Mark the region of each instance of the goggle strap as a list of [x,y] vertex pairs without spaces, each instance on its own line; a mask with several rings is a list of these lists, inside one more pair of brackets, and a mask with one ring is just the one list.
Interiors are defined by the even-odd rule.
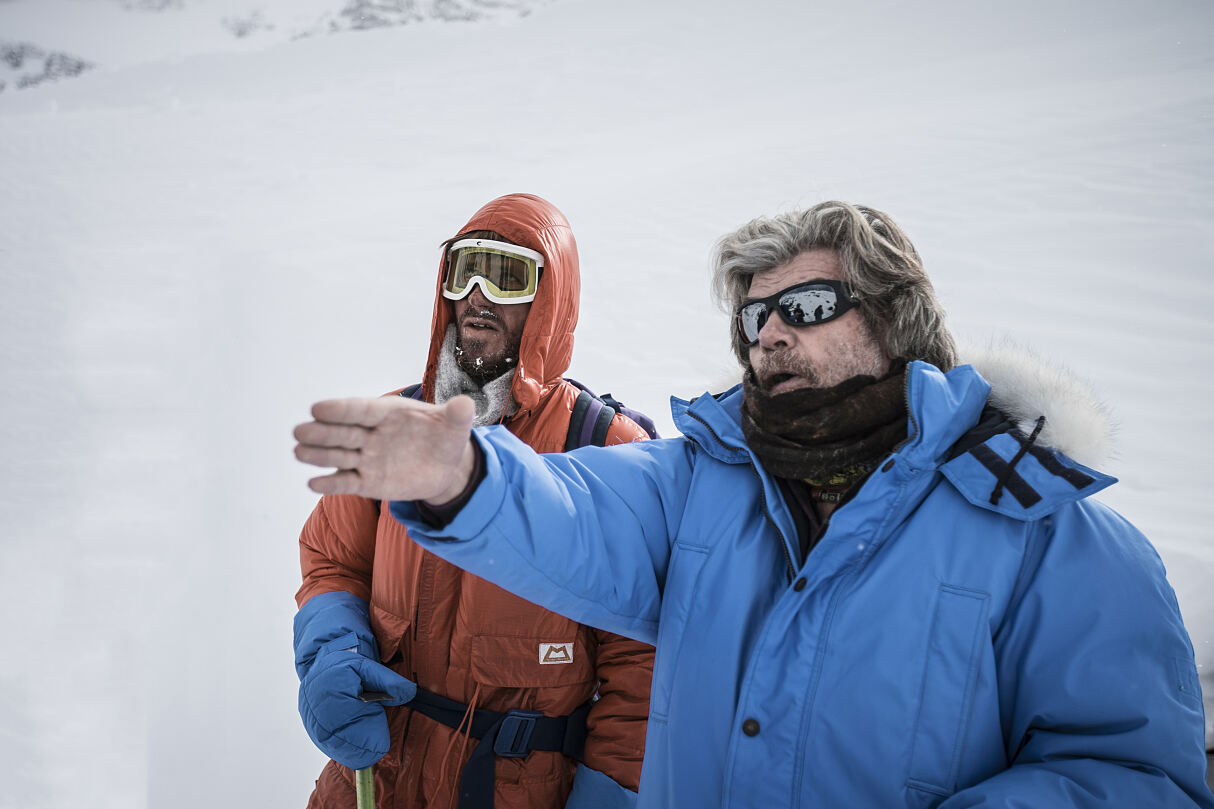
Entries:
[[543,254],[525,247],[509,243],[486,239],[462,239],[451,244],[447,251],[449,260],[454,253],[462,249],[469,249],[482,248],[503,253],[533,262],[538,269],[544,267],[544,259]]

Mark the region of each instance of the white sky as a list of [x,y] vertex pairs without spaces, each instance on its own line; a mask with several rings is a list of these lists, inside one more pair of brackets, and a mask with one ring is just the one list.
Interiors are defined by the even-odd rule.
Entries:
[[[572,376],[646,411],[671,435],[666,399],[723,387],[732,372],[725,317],[708,302],[706,261],[714,239],[750,218],[835,198],[875,205],[896,217],[920,247],[958,337],[980,342],[1010,338],[1089,381],[1118,420],[1118,456],[1104,468],[1123,481],[1103,495],[1159,546],[1192,634],[1206,691],[1214,691],[1214,506],[1201,469],[1214,448],[1211,397],[1214,183],[1214,7],[1202,0],[989,4],[961,1],[864,3],[522,0],[472,23],[433,22],[325,35],[344,0],[183,0],[159,12],[123,0],[0,0],[0,43],[26,42],[95,63],[83,77],[18,91],[0,68],[0,216],[0,429],[7,462],[0,474],[0,612],[8,621],[0,678],[0,758],[8,766],[0,807],[302,807],[322,761],[297,722],[291,644],[299,529],[313,503],[289,433],[315,398],[380,393],[418,379],[425,354],[437,246],[489,198],[521,190],[553,200],[571,219],[583,257],[583,302]],[[237,40],[223,21],[254,19],[255,31]]]

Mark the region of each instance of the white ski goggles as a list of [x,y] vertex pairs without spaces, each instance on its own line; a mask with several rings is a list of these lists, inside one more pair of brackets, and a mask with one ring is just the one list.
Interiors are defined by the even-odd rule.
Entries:
[[540,273],[544,265],[543,254],[517,245],[486,239],[464,239],[455,242],[448,248],[446,269],[441,292],[446,299],[457,300],[465,298],[474,286],[479,286],[483,295],[493,303],[506,304],[531,302],[535,297]]

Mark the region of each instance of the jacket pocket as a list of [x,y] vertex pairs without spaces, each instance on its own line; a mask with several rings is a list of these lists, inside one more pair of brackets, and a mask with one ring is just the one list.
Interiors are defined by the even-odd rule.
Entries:
[[927,642],[926,659],[920,693],[919,711],[913,736],[907,787],[939,796],[946,796],[955,793],[957,780],[984,640],[988,634],[985,630],[990,597],[987,593],[946,584],[940,584]]
[[663,603],[654,663],[651,693],[650,716],[660,722],[667,720],[677,667],[688,619],[693,609],[700,576],[710,551],[709,547],[676,541],[663,589]]
[[409,634],[412,624],[411,620],[395,615],[372,602],[370,610],[370,623],[377,642],[381,662],[390,666],[407,661]]
[[592,684],[595,680],[595,668],[580,634],[573,637],[505,637],[498,635],[478,635],[473,638],[471,659],[472,675],[477,682],[487,686],[513,688],[560,687]]

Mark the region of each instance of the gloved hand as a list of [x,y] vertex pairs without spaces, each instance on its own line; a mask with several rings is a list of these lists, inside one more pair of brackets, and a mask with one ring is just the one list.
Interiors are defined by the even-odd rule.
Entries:
[[[318,748],[342,765],[354,770],[371,766],[389,751],[390,741],[387,719],[382,705],[401,705],[413,699],[418,686],[380,663],[376,644],[369,623],[367,602],[345,591],[314,595],[295,616],[296,668],[300,678],[299,711],[308,734]],[[358,696],[366,692],[385,692],[391,699],[376,703],[363,702]]]

